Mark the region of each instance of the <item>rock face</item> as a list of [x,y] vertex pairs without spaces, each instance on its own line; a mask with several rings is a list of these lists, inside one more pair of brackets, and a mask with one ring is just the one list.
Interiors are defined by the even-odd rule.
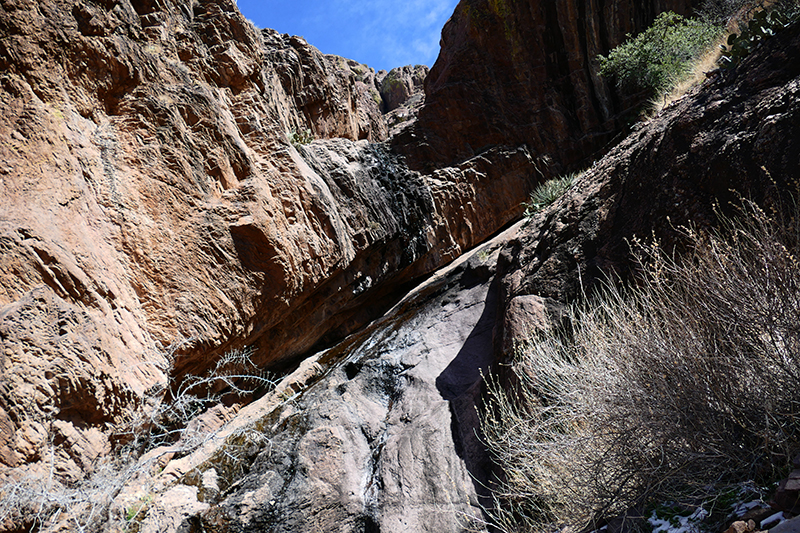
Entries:
[[[225,350],[244,345],[254,346],[257,364],[284,365],[313,347],[333,343],[375,317],[397,300],[404,283],[434,271],[520,215],[520,204],[535,183],[534,162],[525,148],[504,148],[422,176],[409,170],[379,141],[387,135],[374,73],[364,65],[320,53],[301,39],[254,29],[229,0],[80,2],[11,0],[0,3],[0,191],[4,197],[0,220],[0,362],[3,377],[0,392],[0,463],[18,475],[54,469],[59,480],[77,480],[112,448],[114,432],[123,429],[154,388],[188,373],[203,374]],[[289,142],[306,129],[318,140],[306,145]]]
[[[338,56],[324,55],[300,37],[282,35],[272,29],[261,30],[264,44],[264,64],[274,68],[284,93],[294,100],[291,107],[301,112],[301,120],[297,121],[297,127],[302,128],[308,123],[313,134],[321,138],[341,137],[353,140],[366,139],[372,141],[384,140],[387,136],[387,128],[380,111],[381,97],[377,89],[374,71],[365,65]],[[285,107],[272,100],[269,109]],[[223,33],[224,38],[230,38],[228,33]]]
[[383,108],[385,112],[393,111],[409,100],[414,95],[422,92],[424,82],[429,72],[428,67],[423,65],[417,65],[415,66],[407,66],[395,68],[388,72],[380,81],[380,91],[383,101]]
[[[470,252],[411,292],[385,316],[333,348],[317,354],[269,396],[245,408],[210,447],[169,465],[155,482],[169,488],[174,481],[207,490],[201,480],[211,476],[211,498],[177,526],[240,531],[292,531],[317,527],[326,531],[480,531],[486,486],[492,479],[491,465],[480,445],[475,407],[480,406],[482,373],[508,356],[516,342],[559,319],[564,305],[607,273],[625,274],[632,263],[624,237],[657,235],[666,245],[679,244],[679,233],[666,217],[668,213],[676,224],[692,221],[704,226],[713,224],[714,198],[724,203],[737,190],[766,206],[800,176],[797,145],[800,107],[800,69],[788,59],[800,52],[800,25],[796,25],[770,41],[729,76],[714,78],[640,127],[582,177],[559,201],[481,248]],[[232,472],[223,459],[253,427],[262,440],[252,446],[237,474],[227,477],[219,472]],[[159,512],[143,521],[153,529],[160,516],[181,516],[190,501],[178,500],[169,507],[169,490],[154,503]]]
[[790,59],[800,54],[800,25],[796,24],[776,36],[746,59],[736,71],[713,76],[695,91],[671,105],[652,120],[636,127],[632,134],[583,175],[559,201],[541,213],[521,234],[519,243],[508,249],[504,293],[507,300],[526,293],[566,302],[575,299],[585,289],[610,275],[629,276],[634,267],[630,244],[633,237],[658,239],[663,247],[681,249],[681,226],[713,227],[719,219],[714,206],[730,215],[741,196],[768,208],[785,198],[786,191],[794,191],[800,174],[800,64]]
[[452,532],[483,529],[480,523],[490,465],[476,436],[477,420],[475,408],[480,392],[481,373],[490,367],[497,284],[492,283],[497,252],[516,229],[462,258],[413,291],[387,315],[341,345],[319,355],[318,360],[334,363],[319,382],[302,391],[302,395],[270,412],[263,431],[269,441],[253,460],[248,475],[229,489],[228,496],[200,516],[204,525],[247,531],[289,532],[317,528],[323,531],[413,531]]
[[[406,160],[387,146],[378,76],[362,64],[322,54],[301,39],[251,27],[230,0],[1,1],[0,6],[0,337],[0,481],[28,478],[68,486],[94,470],[124,438],[131,419],[171,380],[207,371],[228,349],[251,345],[256,363],[274,368],[295,364],[302,353],[317,352],[272,393],[244,408],[222,405],[214,413],[226,438],[183,458],[160,450],[161,476],[140,468],[97,527],[127,528],[123,515],[153,499],[140,524],[145,532],[202,527],[221,530],[303,529],[461,531],[464,517],[477,516],[488,465],[474,433],[481,370],[525,331],[558,318],[561,305],[606,271],[623,271],[630,265],[623,238],[636,234],[674,237],[664,219],[708,221],[713,198],[728,199],[731,187],[768,200],[768,178],[787,183],[798,175],[797,27],[786,31],[731,75],[712,80],[696,95],[679,102],[633,135],[580,179],[572,192],[497,250],[495,245],[467,257],[397,304],[406,289],[516,220],[533,185],[564,167],[571,167],[611,138],[627,105],[592,76],[591,59],[665,8],[686,8],[681,2],[544,3],[462,2],[444,33],[445,49],[426,83],[426,104],[394,141]],[[2,512],[6,531],[32,526],[33,514],[15,522]],[[55,529],[72,519],[52,513]],[[359,330],[391,307],[391,312],[364,331]],[[131,486],[153,486],[153,497]],[[317,140],[300,143],[307,130]]]
[[384,103],[383,109],[385,113],[385,117],[390,136],[395,136],[415,123],[417,116],[425,101],[424,88],[424,83],[429,71],[428,67],[420,65],[395,68],[385,75],[382,70],[375,81],[379,82],[381,95]]
[[550,175],[555,175],[591,161],[591,157],[614,138],[630,119],[629,113],[641,102],[639,98],[620,99],[609,84],[597,76],[596,56],[620,44],[628,33],[636,33],[647,27],[658,13],[669,9],[685,15],[694,3],[689,0],[662,0],[642,2],[634,0],[604,1],[570,0],[566,1],[528,0],[517,2],[502,0],[462,0],[442,32],[442,51],[425,82],[426,106],[421,110],[416,128],[396,138],[393,143],[406,154],[413,168],[454,163],[481,152],[489,146],[526,144],[535,156],[548,155]]

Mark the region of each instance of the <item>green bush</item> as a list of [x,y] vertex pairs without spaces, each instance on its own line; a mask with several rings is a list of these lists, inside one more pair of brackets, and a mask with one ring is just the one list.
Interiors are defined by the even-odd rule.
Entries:
[[314,133],[310,129],[306,128],[301,130],[293,129],[289,135],[289,139],[290,143],[296,147],[300,145],[309,144],[315,140]]
[[727,487],[749,479],[765,483],[779,478],[800,448],[800,328],[800,269],[795,257],[800,231],[774,222],[755,206],[746,206],[748,217],[744,223],[726,222],[725,232],[708,236],[687,231],[693,252],[679,262],[655,246],[645,248],[644,273],[637,288],[625,291],[610,285],[590,303],[572,310],[569,331],[549,331],[520,346],[512,368],[514,377],[502,384],[490,378],[487,401],[482,414],[482,431],[489,451],[506,476],[494,491],[499,504],[493,516],[503,531],[553,531],[569,526],[575,531],[596,528],[600,520],[654,502],[714,499],[709,487]]
[[531,194],[528,202],[524,203],[525,210],[524,217],[531,217],[545,207],[551,204],[562,195],[567,190],[571,187],[574,181],[581,173],[572,173],[564,176],[549,180],[537,186]]
[[646,91],[651,97],[666,93],[680,81],[691,73],[692,63],[721,35],[721,28],[707,22],[685,18],[672,12],[664,12],[657,17],[652,26],[633,38],[629,34],[626,42],[612,50],[607,57],[599,55],[601,76],[614,78],[619,89],[629,94]]

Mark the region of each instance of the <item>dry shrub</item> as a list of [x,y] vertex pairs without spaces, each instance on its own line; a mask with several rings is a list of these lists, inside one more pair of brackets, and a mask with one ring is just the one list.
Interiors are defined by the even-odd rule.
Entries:
[[512,368],[517,385],[509,392],[490,379],[487,407],[483,417],[483,430],[489,449],[506,476],[495,492],[501,507],[493,514],[500,529],[507,531],[551,531],[561,527],[583,528],[648,502],[682,500],[707,494],[710,487],[746,480],[775,480],[800,448],[800,272],[794,254],[799,239],[795,218],[779,225],[752,204],[745,204],[743,222],[724,221],[724,230],[709,236],[687,231],[694,252],[676,261],[653,245],[645,249],[644,272],[640,286],[627,291],[609,285],[589,304],[573,310],[571,331],[549,332],[520,346]]
[[[149,391],[141,409],[131,414],[131,420],[115,435],[120,445],[110,456],[99,459],[91,472],[87,472],[85,478],[73,483],[66,483],[55,473],[55,448],[52,444],[48,475],[36,474],[0,482],[0,531],[48,531],[69,529],[78,532],[102,530],[109,519],[109,509],[126,484],[136,480],[141,474],[151,472],[162,455],[178,457],[194,452],[216,433],[193,423],[199,415],[215,405],[230,400],[238,400],[271,390],[276,385],[271,375],[258,368],[251,359],[252,349],[233,349],[224,354],[204,376],[186,376],[180,384],[166,383]],[[266,437],[254,428],[245,428],[232,436],[223,454],[226,469],[243,468],[242,462],[267,441]],[[143,500],[127,511],[131,514],[126,518],[129,526],[146,515],[148,502]],[[167,359],[172,360],[180,342],[166,349]],[[145,456],[151,449],[160,453]]]
[[645,117],[651,117],[655,115],[672,103],[678,100],[688,93],[691,89],[702,84],[707,78],[710,73],[718,68],[718,62],[721,55],[721,50],[720,46],[727,40],[727,34],[724,34],[701,54],[691,63],[686,77],[677,82],[670,91],[651,99],[649,103],[649,108],[645,113]]

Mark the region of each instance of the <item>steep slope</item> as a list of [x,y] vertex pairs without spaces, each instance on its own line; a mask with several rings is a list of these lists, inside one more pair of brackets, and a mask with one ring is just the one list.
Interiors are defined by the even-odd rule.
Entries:
[[[680,246],[679,223],[713,226],[715,203],[727,211],[739,192],[767,207],[793,189],[800,178],[798,115],[800,111],[800,67],[790,59],[800,54],[800,24],[796,24],[761,47],[732,74],[716,76],[634,132],[586,173],[564,197],[529,221],[519,223],[483,247],[470,252],[415,289],[383,317],[334,348],[311,357],[273,393],[243,409],[223,431],[210,438],[205,448],[169,463],[147,486],[157,494],[141,523],[144,531],[171,531],[190,526],[227,531],[296,531],[316,527],[326,531],[482,531],[481,507],[492,479],[491,466],[480,445],[475,408],[479,407],[483,375],[492,365],[501,371],[515,343],[558,317],[561,307],[607,275],[626,275],[633,264],[626,238],[657,236],[665,246]],[[115,503],[117,517],[130,505],[137,492],[129,491]]]
[[[130,420],[171,380],[207,371],[228,349],[251,345],[255,362],[267,368],[290,368],[303,355],[334,344],[391,308],[411,285],[488,238],[522,214],[520,205],[536,183],[587,158],[617,133],[633,101],[621,101],[593,73],[592,58],[666,8],[686,10],[687,2],[516,2],[463,1],[444,33],[442,54],[426,83],[426,104],[389,147],[376,74],[364,65],[320,53],[301,39],[251,27],[231,0],[82,0],[0,1],[0,269],[0,459],[2,480],[23,477],[72,483],[90,473],[119,444]],[[694,167],[716,160],[713,172],[728,169],[709,147],[654,204],[637,203],[653,189],[639,142],[661,159],[651,161],[663,172],[715,124],[733,116],[696,111],[669,152],[657,128],[676,129],[671,121],[636,132],[629,157],[599,165],[615,177],[636,166],[643,177],[634,193],[620,195],[595,172],[569,207],[515,238],[502,255],[503,284],[492,289],[492,255],[474,255],[435,282],[438,288],[408,301],[372,329],[331,350],[320,375],[291,383],[303,392],[288,403],[276,393],[236,418],[229,427],[247,427],[258,419],[258,437],[215,497],[180,461],[210,471],[206,459],[227,449],[216,443],[196,457],[179,458],[164,451],[165,475],[151,480],[158,495],[185,495],[174,529],[186,522],[257,528],[277,522],[304,527],[313,516],[347,531],[397,528],[401,509],[415,509],[414,528],[457,531],[463,514],[475,515],[486,462],[473,438],[476,384],[490,348],[486,335],[497,300],[501,317],[514,308],[539,318],[548,315],[546,297],[564,301],[576,294],[578,279],[590,279],[608,266],[625,267],[622,237],[650,229],[649,217],[669,213],[675,196],[694,186]],[[719,80],[720,113],[730,108],[752,118],[743,126],[731,119],[719,149],[726,155],[759,135],[736,133],[781,117],[777,101],[724,94],[732,80]],[[742,165],[790,174],[798,152],[788,143],[786,162],[774,167],[762,160]],[[752,150],[769,152],[784,140],[780,121]],[[721,178],[696,202],[699,206],[731,184]],[[784,78],[766,73],[752,87],[777,87]],[[291,142],[308,129],[317,139],[307,144]],[[402,346],[376,344],[376,339],[396,335]],[[417,335],[424,331],[448,341],[441,346]],[[442,308],[453,315],[453,322],[438,324]],[[112,520],[121,520],[126,508],[119,502]],[[253,463],[253,477],[242,477],[241,469]],[[353,468],[340,477],[339,460]],[[263,450],[271,442],[280,458]]]
[[[478,249],[466,254],[409,293],[389,313],[343,343],[312,358],[313,376],[300,386],[296,395],[276,404],[275,398],[266,397],[248,407],[246,415],[234,418],[231,429],[213,439],[218,445],[167,465],[156,484],[178,477],[182,481],[211,477],[222,491],[216,497],[204,498],[197,519],[204,527],[217,527],[224,530],[292,532],[317,528],[322,531],[411,531],[454,532],[480,529],[490,466],[475,433],[477,424],[475,405],[480,391],[480,369],[487,371],[491,363],[491,345],[498,284],[494,282],[496,257],[503,244],[516,234],[516,226]],[[232,448],[237,436],[258,427],[262,442],[244,461],[246,474],[230,476],[223,451]],[[176,516],[178,506],[167,495],[154,501],[156,512],[143,519],[143,527],[163,530],[163,516]],[[199,494],[209,494],[208,486],[198,482]],[[280,388],[273,394],[287,398]]]
[[740,198],[750,199],[769,211],[792,199],[790,194],[796,194],[800,176],[800,64],[795,60],[800,52],[800,25],[796,24],[762,45],[733,72],[717,72],[702,85],[646,123],[638,125],[630,135],[581,177],[558,202],[543,212],[522,232],[520,242],[509,250],[505,287],[506,300],[529,293],[566,302],[577,298],[583,290],[610,276],[628,277],[635,268],[630,246],[634,236],[657,239],[665,249],[681,251],[683,228],[691,225],[699,229],[714,227],[721,213],[735,216]]
[[[270,441],[253,456],[251,473],[240,477],[220,501],[211,501],[197,516],[201,523],[251,532],[266,528],[289,532],[314,524],[331,531],[475,531],[483,528],[480,506],[494,477],[479,439],[475,409],[480,406],[483,375],[491,365],[501,375],[515,344],[558,318],[563,306],[611,275],[629,276],[635,262],[628,243],[635,237],[660,239],[663,246],[681,250],[681,223],[707,229],[716,223],[715,208],[733,214],[739,194],[769,208],[796,192],[800,173],[800,65],[790,59],[800,55],[800,24],[796,24],[753,53],[736,72],[715,77],[635,131],[591,169],[559,201],[529,221],[522,222],[482,248],[468,254],[415,290],[386,316],[318,358],[320,379],[300,388],[294,401],[263,409],[260,415]],[[214,460],[183,465],[185,473],[194,465],[202,470],[215,468]]]

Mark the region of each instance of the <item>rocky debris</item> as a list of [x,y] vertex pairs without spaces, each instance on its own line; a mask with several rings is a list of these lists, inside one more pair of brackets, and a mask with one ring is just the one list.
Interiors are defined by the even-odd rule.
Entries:
[[756,524],[754,520],[751,519],[746,521],[742,520],[734,522],[724,533],[752,533],[756,531]]
[[738,521],[748,523],[752,521],[757,529],[763,529],[764,521],[770,517],[770,516],[775,514],[775,511],[767,504],[759,500],[755,502],[755,506],[746,512],[740,517]]
[[596,4],[575,0],[560,2],[533,0],[518,2],[486,0],[462,0],[442,31],[442,50],[425,83],[425,106],[421,109],[417,125],[394,138],[392,143],[405,154],[413,168],[448,165],[470,157],[490,146],[526,144],[535,155],[547,155],[552,159],[548,175],[555,176],[575,168],[608,144],[631,119],[642,97],[621,98],[609,83],[598,76],[597,54],[606,53],[625,39],[626,34],[641,31],[649,25],[658,13],[669,9],[685,15],[693,5],[690,0],[645,1],[621,0]]
[[782,511],[789,512],[796,515],[800,513],[800,456],[796,456],[793,462],[794,469],[787,478],[780,482],[773,499],[774,506]]

